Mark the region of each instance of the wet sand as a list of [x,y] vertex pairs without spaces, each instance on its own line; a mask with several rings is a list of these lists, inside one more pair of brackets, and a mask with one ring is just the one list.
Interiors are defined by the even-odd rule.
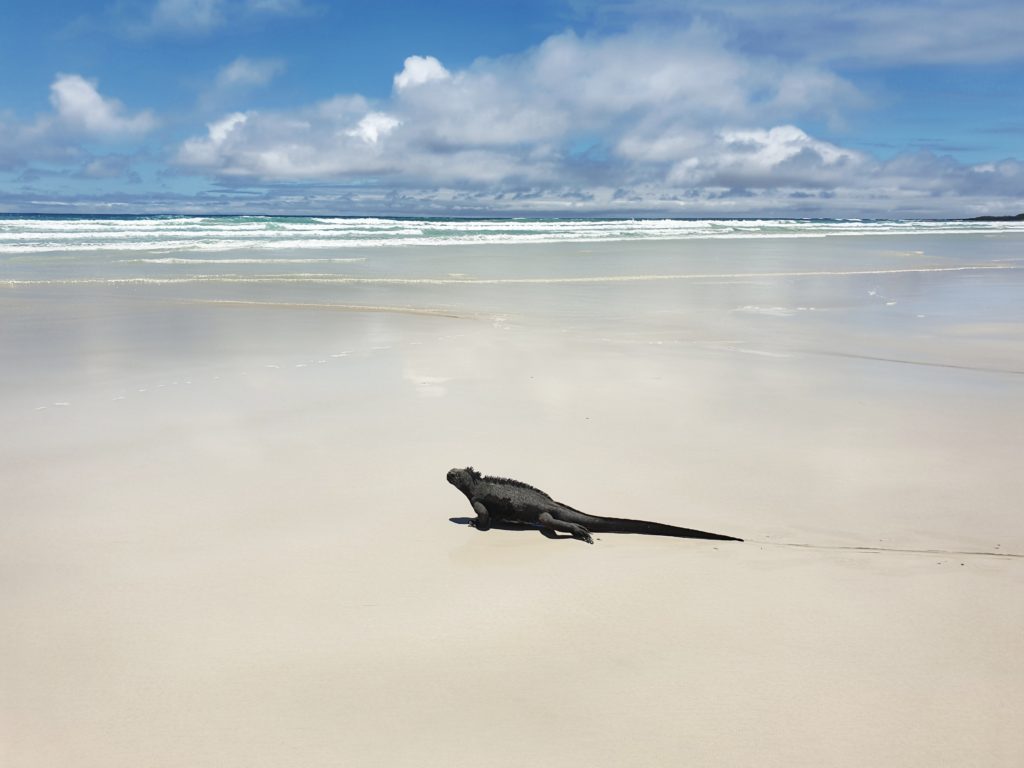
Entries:
[[[378,250],[356,264],[370,283],[109,283],[0,285],[0,687],[0,763],[15,768],[317,766],[1018,765],[1024,760],[1023,636],[1024,498],[1024,273],[1005,259],[1022,239],[967,237],[728,243],[682,259],[670,246],[438,249],[413,268],[415,252]],[[644,518],[744,537],[745,544],[602,535],[594,546],[530,532],[476,531],[449,521],[472,512],[443,474],[464,465],[526,481],[589,513]],[[701,278],[611,280],[697,273]]]

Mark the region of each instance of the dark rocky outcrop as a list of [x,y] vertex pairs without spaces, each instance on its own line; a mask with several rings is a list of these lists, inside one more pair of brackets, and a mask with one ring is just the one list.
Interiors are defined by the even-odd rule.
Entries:
[[981,216],[965,219],[966,221],[987,222],[1013,222],[1017,221],[1024,222],[1024,213],[1023,213],[1012,216]]

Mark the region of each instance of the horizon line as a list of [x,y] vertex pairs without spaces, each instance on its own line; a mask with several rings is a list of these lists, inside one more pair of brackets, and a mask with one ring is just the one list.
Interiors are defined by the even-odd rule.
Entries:
[[181,211],[100,213],[60,211],[0,211],[0,217],[43,216],[86,218],[173,217],[229,218],[234,217],[277,218],[387,219],[396,220],[464,220],[468,221],[507,220],[595,220],[618,221],[638,220],[645,221],[770,221],[787,220],[807,222],[820,221],[851,221],[874,222],[909,221],[928,222],[947,222],[1024,221],[1024,213],[1005,215],[981,215],[968,217],[884,216],[804,216],[780,215],[688,216],[654,215],[647,214],[627,215],[602,215],[598,214],[564,215],[545,214],[521,215],[496,213],[475,215],[445,214],[320,213],[312,212],[297,213],[251,212],[187,212]]

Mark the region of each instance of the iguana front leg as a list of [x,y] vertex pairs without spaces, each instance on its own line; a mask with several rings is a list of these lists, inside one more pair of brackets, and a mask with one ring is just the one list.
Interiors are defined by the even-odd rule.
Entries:
[[491,525],[490,514],[485,505],[478,501],[473,501],[472,506],[477,514],[477,518],[469,523],[474,527],[482,531],[486,531],[490,529]]
[[594,543],[593,539],[589,531],[583,526],[576,523],[566,522],[555,517],[549,512],[542,512],[538,517],[538,521],[540,525],[553,530],[567,533],[590,544]]

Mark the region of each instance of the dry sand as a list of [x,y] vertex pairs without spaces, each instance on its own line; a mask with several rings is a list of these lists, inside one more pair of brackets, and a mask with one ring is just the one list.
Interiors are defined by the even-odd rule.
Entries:
[[[377,766],[1018,766],[1024,764],[1024,515],[1024,363],[1020,276],[941,274],[903,278],[771,278],[774,296],[745,296],[741,281],[682,286],[595,284],[454,289],[417,306],[402,292],[254,296],[151,286],[26,288],[3,293],[0,429],[0,763],[7,768],[210,768]],[[587,512],[644,518],[743,536],[744,544],[605,535],[593,546],[529,532],[479,532],[448,521],[472,512],[443,474],[464,464],[522,479]]]

